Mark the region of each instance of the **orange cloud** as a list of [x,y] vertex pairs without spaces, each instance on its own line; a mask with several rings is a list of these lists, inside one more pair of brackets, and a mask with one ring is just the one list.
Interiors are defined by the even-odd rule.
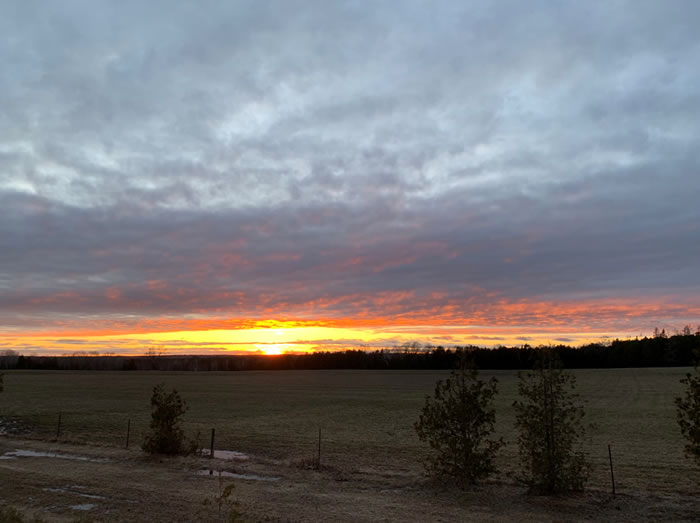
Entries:
[[[410,291],[379,293],[375,296],[354,296],[350,298],[356,304],[356,314],[349,317],[340,317],[322,313],[340,302],[339,298],[313,300],[302,304],[280,304],[267,308],[263,317],[238,317],[223,313],[213,314],[207,312],[186,316],[123,316],[86,319],[82,316],[49,320],[31,328],[9,332],[4,336],[107,336],[154,333],[221,330],[236,330],[323,327],[339,329],[365,329],[391,332],[395,329],[414,330],[416,335],[433,335],[445,327],[461,327],[471,329],[479,328],[481,333],[490,335],[509,334],[515,331],[562,333],[567,332],[590,333],[631,333],[650,332],[654,326],[667,324],[670,318],[700,318],[700,306],[651,301],[608,300],[567,302],[529,301],[510,302],[503,300],[485,304],[473,303],[455,303],[438,292],[420,298]],[[108,290],[109,299],[118,300],[124,298],[121,292]],[[63,292],[57,299],[80,300],[79,296]],[[295,309],[296,315],[286,315],[281,313],[284,308]],[[405,303],[414,302],[422,306],[406,310]]]

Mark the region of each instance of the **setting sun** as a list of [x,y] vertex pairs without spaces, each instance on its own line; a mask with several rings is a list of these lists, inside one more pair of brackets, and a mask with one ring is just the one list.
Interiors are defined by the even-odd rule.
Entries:
[[262,344],[256,344],[255,347],[261,352],[266,355],[280,355],[290,351],[290,348],[292,348],[292,352],[294,346],[289,344],[270,344],[266,345]]

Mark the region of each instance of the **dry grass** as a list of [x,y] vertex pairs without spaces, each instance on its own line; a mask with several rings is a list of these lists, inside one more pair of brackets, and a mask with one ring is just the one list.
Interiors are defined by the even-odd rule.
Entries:
[[[138,520],[136,513],[147,509],[160,515],[145,518],[165,521],[174,514],[191,514],[192,520],[203,519],[201,501],[214,492],[215,480],[191,473],[208,461],[204,457],[157,461],[146,458],[136,449],[148,422],[150,390],[160,381],[177,388],[190,405],[185,428],[191,433],[201,430],[203,443],[208,444],[210,428],[216,427],[217,447],[251,453],[252,460],[219,464],[231,471],[282,477],[278,482],[236,480],[236,494],[243,502],[242,510],[253,520],[416,520],[441,520],[556,519],[563,513],[566,519],[682,519],[699,512],[700,474],[684,456],[673,404],[684,369],[576,370],[590,422],[597,424],[587,448],[595,467],[589,494],[554,500],[528,497],[514,481],[516,453],[511,404],[518,388],[514,372],[499,372],[500,392],[497,402],[498,432],[509,442],[499,458],[501,473],[484,487],[464,495],[423,482],[420,461],[425,452],[412,428],[425,396],[445,373],[420,371],[311,371],[225,373],[93,372],[7,372],[4,392],[0,397],[0,416],[14,416],[33,427],[35,441],[0,439],[4,449],[48,445],[39,441],[54,437],[58,412],[62,412],[63,434],[57,449],[77,444],[77,453],[91,452],[116,458],[110,463],[78,462],[52,459],[49,473],[45,463],[49,458],[24,458],[0,461],[0,485],[12,484],[0,496],[26,508],[28,494],[54,518],[76,516],[62,499],[73,494],[41,489],[77,483],[95,493],[112,492],[98,503],[102,519]],[[613,501],[604,493],[608,490],[607,443],[613,447],[619,496]],[[314,456],[318,426],[323,428],[322,470],[316,471],[294,465]],[[127,419],[132,419],[132,450],[122,451]]]

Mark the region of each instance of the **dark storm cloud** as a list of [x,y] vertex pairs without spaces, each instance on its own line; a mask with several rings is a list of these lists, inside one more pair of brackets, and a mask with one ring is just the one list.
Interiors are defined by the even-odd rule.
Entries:
[[699,126],[700,44],[695,25],[700,16],[697,2],[631,2],[442,2],[432,7],[422,2],[224,2],[203,7],[187,2],[81,2],[5,4],[0,21],[0,92],[0,310],[7,330],[67,314],[113,317],[221,313],[243,316],[273,314],[398,316],[450,306],[467,316],[496,302],[656,299],[681,307],[697,307],[700,234],[696,199],[700,191]]

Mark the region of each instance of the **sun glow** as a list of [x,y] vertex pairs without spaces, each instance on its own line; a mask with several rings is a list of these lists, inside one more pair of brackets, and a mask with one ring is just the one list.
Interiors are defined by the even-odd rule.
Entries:
[[[245,328],[223,329],[202,329],[199,325],[189,330],[180,329],[156,332],[106,333],[55,333],[39,335],[24,335],[20,333],[0,334],[0,349],[10,349],[20,352],[40,354],[107,353],[124,355],[145,353],[154,348],[165,354],[260,354],[269,355],[353,349],[372,350],[383,348],[393,348],[416,342],[426,345],[454,346],[471,344],[485,346],[507,345],[516,346],[526,343],[533,345],[564,342],[574,345],[610,339],[610,332],[586,330],[579,331],[560,326],[553,328],[514,326],[415,324],[378,324],[345,326],[298,321],[251,320],[244,323]],[[615,333],[615,337],[630,337],[629,333]]]
[[267,345],[259,344],[255,344],[259,351],[266,355],[280,355],[290,351],[290,347],[292,352],[294,352],[294,346],[290,344],[271,344]]

